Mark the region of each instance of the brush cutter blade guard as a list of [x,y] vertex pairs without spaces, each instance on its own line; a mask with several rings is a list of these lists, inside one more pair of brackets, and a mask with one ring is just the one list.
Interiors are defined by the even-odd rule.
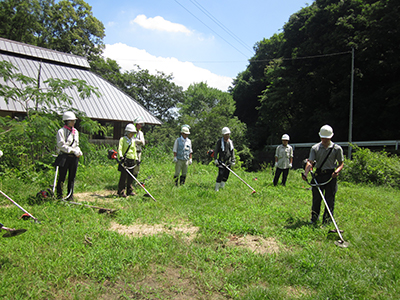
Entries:
[[28,230],[25,229],[11,229],[7,231],[3,236],[4,237],[12,237],[22,234]]
[[344,248],[348,248],[349,246],[349,242],[347,242],[343,240],[339,240],[334,242],[336,246],[337,245],[339,247]]

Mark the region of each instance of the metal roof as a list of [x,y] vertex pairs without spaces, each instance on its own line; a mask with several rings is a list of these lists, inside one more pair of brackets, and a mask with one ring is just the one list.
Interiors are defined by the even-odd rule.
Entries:
[[39,47],[18,42],[2,38],[0,38],[0,49],[2,52],[6,52],[34,58],[39,59],[45,61],[51,61],[59,63],[64,64],[86,68],[90,68],[90,66],[86,59],[86,58],[70,54],[60,52],[49,49]]
[[[88,85],[94,86],[98,88],[101,94],[100,98],[95,95],[85,99],[80,99],[77,89],[68,89],[64,91],[73,98],[72,103],[72,107],[81,111],[85,112],[88,117],[99,120],[114,121],[131,122],[140,115],[145,123],[159,125],[163,123],[146,109],[135,100],[99,76],[82,67],[82,60],[87,60],[81,57],[71,56],[77,59],[66,65],[66,58],[70,55],[46,49],[6,40],[0,38],[0,60],[8,61],[18,68],[19,72],[27,76],[34,78],[38,77],[39,68],[41,67],[40,76],[40,86],[46,86],[43,82],[50,78],[56,78],[70,80],[73,78],[86,81]],[[21,112],[26,112],[19,103],[11,100],[6,104],[4,98],[0,97],[0,110],[4,111]],[[52,56],[48,55],[46,59],[38,60],[38,58],[43,57],[48,54],[52,54]],[[35,55],[30,55],[29,50],[34,51]],[[7,51],[3,50],[4,45],[7,45]]]

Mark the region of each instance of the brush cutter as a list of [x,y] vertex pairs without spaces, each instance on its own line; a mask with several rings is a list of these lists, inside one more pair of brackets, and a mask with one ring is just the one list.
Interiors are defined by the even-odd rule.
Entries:
[[324,202],[326,210],[327,210],[334,225],[336,229],[336,231],[329,231],[338,233],[340,240],[336,241],[335,242],[335,246],[336,245],[343,248],[347,248],[350,244],[344,240],[341,234],[342,230],[340,230],[329,208],[326,200],[320,188],[320,186],[322,186],[327,184],[333,179],[331,178],[327,181],[325,183],[319,184],[316,179],[314,174],[311,170],[310,172],[312,176],[312,180],[314,180],[315,184],[309,183],[304,173],[302,173],[303,180],[304,178],[308,184],[312,186],[317,188]]
[[220,164],[228,170],[238,178],[252,190],[252,194],[257,192],[247,183],[233,171],[226,165],[223,162],[219,161],[219,165]]
[[3,192],[0,189],[0,193],[4,196],[20,209],[25,213],[21,218],[25,219],[24,216],[28,216],[31,218],[36,222],[34,223],[39,223],[40,225],[40,221],[32,215],[17,203],[8,196]]
[[144,184],[141,184],[139,180],[130,172],[130,169],[133,169],[136,165],[132,167],[127,168],[129,167],[124,166],[122,162],[117,158],[117,153],[116,151],[111,149],[111,150],[108,151],[108,153],[107,157],[110,159],[115,159],[118,163],[120,165],[124,168],[127,172],[138,184],[141,188],[143,188],[146,193],[144,196],[148,196],[151,197],[156,203],[156,200],[147,190],[144,186]]
[[62,201],[69,204],[79,205],[84,206],[90,208],[98,209],[99,211],[99,213],[107,213],[111,214],[117,211],[119,209],[112,209],[100,207],[90,205],[82,203],[70,201],[67,201],[63,199],[60,200]]

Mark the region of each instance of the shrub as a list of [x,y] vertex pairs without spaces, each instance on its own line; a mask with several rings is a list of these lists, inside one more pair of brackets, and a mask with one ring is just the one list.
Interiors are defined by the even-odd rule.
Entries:
[[400,188],[400,161],[398,155],[390,155],[383,150],[380,152],[374,152],[366,148],[361,148],[357,146],[352,146],[356,149],[352,160],[345,159],[345,167],[341,173],[342,180],[357,183],[365,183],[377,185],[383,185],[398,188]]

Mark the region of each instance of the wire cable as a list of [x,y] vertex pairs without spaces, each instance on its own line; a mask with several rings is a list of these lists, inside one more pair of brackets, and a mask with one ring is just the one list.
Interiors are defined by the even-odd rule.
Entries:
[[223,24],[215,17],[209,12],[200,4],[195,0],[189,0],[198,8],[209,18],[223,30],[233,38],[245,48],[251,52],[252,53],[254,52],[253,48],[248,46],[244,41],[243,41]]
[[206,24],[196,16],[180,3],[176,0],[173,0],[177,3],[184,9],[194,17],[205,26],[213,32],[219,37],[233,48],[243,55],[243,56],[247,57],[249,56],[245,54],[229,42],[214,30]]

